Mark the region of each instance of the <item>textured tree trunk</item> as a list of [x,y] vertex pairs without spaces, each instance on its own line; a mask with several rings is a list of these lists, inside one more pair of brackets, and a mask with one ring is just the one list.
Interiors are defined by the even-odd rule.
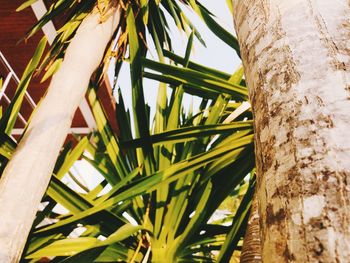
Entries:
[[255,119],[256,141],[256,157],[258,173],[258,200],[262,245],[262,257],[264,262],[350,262],[350,66],[350,9],[348,0],[233,0],[235,25],[240,45]]
[[59,70],[53,77],[47,94],[34,115],[28,129],[7,166],[0,182],[0,263],[18,262],[22,252],[39,204],[44,194],[49,182],[53,168],[60,150],[70,128],[73,116],[77,108],[84,96],[91,76],[101,61],[104,51],[116,28],[120,17],[119,9],[113,9],[108,19],[104,22],[100,21],[100,14],[94,10],[82,23],[67,49],[64,60]]
[[256,194],[253,199],[252,205],[248,222],[246,233],[244,239],[242,251],[240,259],[240,263],[262,263],[261,254],[261,246],[260,231],[259,218],[258,207],[258,203]]

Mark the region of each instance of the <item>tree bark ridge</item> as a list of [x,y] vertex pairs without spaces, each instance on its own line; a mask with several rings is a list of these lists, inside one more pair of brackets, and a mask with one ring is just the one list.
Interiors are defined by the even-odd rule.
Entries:
[[257,200],[256,195],[254,195],[246,232],[244,239],[240,260],[241,263],[262,263],[261,254],[261,247],[260,230],[259,221],[258,204]]

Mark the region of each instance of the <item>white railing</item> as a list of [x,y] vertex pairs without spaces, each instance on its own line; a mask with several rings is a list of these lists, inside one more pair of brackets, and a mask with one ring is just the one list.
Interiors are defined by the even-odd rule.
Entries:
[[[14,80],[17,85],[18,85],[20,81],[17,75],[1,51],[0,50],[0,55],[1,61],[3,64],[7,69],[9,73],[7,77]],[[32,108],[33,110],[36,106],[36,104],[32,98],[26,90],[25,93],[25,97],[28,101]],[[4,87],[6,91],[6,87],[3,86],[3,91]],[[4,84],[5,86],[5,81]],[[1,95],[0,98],[1,100]]]
[[[0,50],[0,61],[4,66],[8,72],[0,91],[0,101],[3,97],[5,99],[7,103],[11,103],[11,99],[7,96],[6,91],[11,81],[14,81],[15,84],[18,85],[20,81],[17,75],[7,60],[2,52]],[[25,97],[29,103],[33,110],[36,106],[36,104],[27,91],[25,91]],[[18,118],[19,116],[19,120],[24,124],[27,124],[27,122],[21,113],[19,113]]]

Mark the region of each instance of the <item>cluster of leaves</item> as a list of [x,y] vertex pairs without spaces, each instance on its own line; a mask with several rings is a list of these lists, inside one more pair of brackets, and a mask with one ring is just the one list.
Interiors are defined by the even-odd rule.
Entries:
[[[60,159],[61,166],[57,166],[45,199],[47,204],[44,210],[40,212],[28,246],[26,258],[36,261],[43,257],[54,257],[56,262],[114,262],[118,261],[133,262],[148,262],[147,257],[154,262],[164,262],[164,258],[172,262],[210,262],[214,260],[212,252],[220,251],[218,258],[226,263],[242,236],[251,199],[253,185],[243,180],[253,168],[252,139],[252,131],[251,122],[234,122],[230,124],[209,124],[211,119],[216,119],[218,108],[223,107],[228,110],[237,105],[224,102],[221,97],[211,103],[196,116],[187,115],[182,123],[180,119],[181,114],[177,114],[180,128],[174,127],[146,138],[121,141],[111,132],[101,106],[96,97],[95,89],[89,89],[89,97],[97,123],[99,132],[89,139],[85,136],[73,150],[66,150]],[[95,188],[90,190],[83,186],[85,190],[82,194],[66,186],[61,180],[71,164],[81,155],[105,177]],[[224,226],[222,221],[215,222],[210,219],[223,200],[231,194],[240,199],[244,195],[243,199],[234,217],[224,218],[232,225]],[[137,149],[146,145],[150,140],[154,146],[154,161],[157,168],[151,173],[146,172],[146,162],[141,166],[137,160]],[[58,215],[51,210],[58,203],[70,211],[66,214]],[[117,115],[130,119],[120,102]],[[130,136],[130,126],[123,126],[121,137],[126,138]],[[82,227],[86,230],[77,238],[70,238],[73,232]],[[220,135],[208,150],[207,147],[212,134]],[[176,104],[167,106],[168,115],[178,110]],[[47,223],[49,218],[53,223],[39,227],[42,218]],[[208,112],[207,117],[202,114]]]
[[[244,84],[242,68],[232,75],[191,62],[190,55],[194,36],[202,41],[198,32],[181,10],[181,4],[189,5],[222,40],[238,50],[236,39],[218,25],[209,11],[195,0],[172,1],[171,0],[121,1],[123,19],[119,26],[115,41],[107,51],[100,70],[88,90],[88,99],[97,124],[97,133],[81,138],[76,146],[66,145],[57,161],[50,184],[43,200],[44,208],[38,212],[22,261],[35,262],[47,258],[54,262],[183,262],[228,262],[234,250],[240,250],[240,241],[244,232],[254,187],[252,172],[254,168],[252,115],[245,105],[247,98],[247,89]],[[43,17],[28,33],[28,38],[49,21],[64,11],[69,13],[67,23],[59,30],[54,42],[39,65],[46,43],[42,40],[19,85],[16,96],[0,121],[1,146],[0,151],[3,167],[16,147],[16,143],[9,136],[20,107],[24,92],[35,70],[46,70],[45,79],[54,74],[63,58],[66,46],[80,24],[96,4],[100,12],[110,5],[109,1],[97,1],[59,0],[54,3]],[[123,97],[120,91],[117,109],[117,118],[120,125],[120,134],[114,134],[109,125],[96,92],[106,62],[115,54],[116,58],[116,78],[122,63],[126,60],[130,63],[133,109],[131,113],[125,107]],[[72,165],[81,157],[103,176],[103,180],[94,188],[90,189],[70,172]],[[190,33],[185,57],[173,54],[165,12],[169,14],[179,28]],[[150,78],[159,82],[156,112],[151,125],[148,106],[144,103],[143,78]],[[212,216],[229,195],[241,201],[233,216],[214,221]],[[198,112],[184,110],[183,99],[185,93],[201,97],[201,101]],[[146,31],[151,36],[158,54],[159,62],[146,59]],[[74,189],[64,183],[65,176],[70,176],[79,187]],[[66,209],[67,213],[58,213],[55,209],[58,204]],[[35,1],[31,0],[24,3],[19,9],[27,7]],[[124,59],[127,49],[129,57]]]

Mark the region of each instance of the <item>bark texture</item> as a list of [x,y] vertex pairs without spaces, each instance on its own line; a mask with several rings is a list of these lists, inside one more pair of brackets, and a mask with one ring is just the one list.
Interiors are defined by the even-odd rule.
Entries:
[[120,15],[119,9],[113,9],[111,16],[105,21],[100,21],[100,14],[94,11],[83,21],[75,36],[70,43],[67,49],[64,60],[59,70],[53,77],[47,94],[34,115],[29,127],[12,158],[6,167],[0,183],[0,263],[18,262],[22,252],[38,207],[48,185],[55,162],[68,132],[75,112],[85,94],[91,76],[101,61],[104,51],[118,24]]
[[264,262],[350,262],[350,91],[350,13],[349,0],[234,0],[234,21],[240,45],[255,119],[256,141],[256,157],[258,172],[258,196],[262,246],[262,257]]
[[262,263],[261,253],[261,249],[260,230],[259,220],[258,203],[256,194],[253,199],[252,205],[248,222],[247,229],[244,239],[243,246],[240,259],[240,263]]

